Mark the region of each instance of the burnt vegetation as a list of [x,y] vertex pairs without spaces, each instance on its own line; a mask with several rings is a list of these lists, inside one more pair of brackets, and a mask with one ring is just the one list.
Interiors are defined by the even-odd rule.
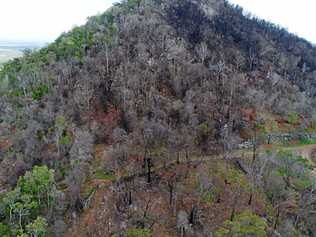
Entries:
[[[0,71],[0,236],[138,236],[294,236],[316,236],[314,167],[310,161],[293,153],[272,148],[262,151],[261,146],[265,144],[267,135],[281,131],[300,132],[315,132],[315,105],[316,49],[308,42],[271,23],[244,14],[241,8],[220,0],[123,0],[104,13],[90,18],[86,24],[60,36],[55,42],[37,51],[25,53],[24,57],[6,63]],[[252,141],[251,150],[239,151],[243,140]]]

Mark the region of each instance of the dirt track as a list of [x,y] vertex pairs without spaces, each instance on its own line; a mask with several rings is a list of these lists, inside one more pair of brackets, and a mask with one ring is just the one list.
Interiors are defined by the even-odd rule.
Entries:
[[316,151],[316,144],[312,144],[310,145],[306,145],[304,146],[291,148],[291,150],[295,151],[298,154],[308,159],[310,159],[314,162],[316,162],[315,158],[312,153],[315,151]]

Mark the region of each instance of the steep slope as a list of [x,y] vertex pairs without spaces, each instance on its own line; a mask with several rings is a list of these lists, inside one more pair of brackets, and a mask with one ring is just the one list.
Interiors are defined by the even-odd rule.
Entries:
[[[314,106],[315,102],[316,49],[307,42],[270,23],[244,16],[241,9],[221,0],[129,0],[118,3],[102,15],[91,17],[85,25],[64,34],[47,47],[5,64],[0,73],[0,191],[3,195],[0,208],[0,233],[15,236],[47,232],[52,236],[205,236],[233,236],[234,226],[243,225],[241,236],[286,236],[290,233],[314,237],[316,230],[313,220],[315,195],[313,189],[312,172],[313,166],[305,159],[286,151],[258,151],[259,143],[265,143],[267,134],[281,131],[302,132],[315,130]],[[48,167],[54,171],[54,183],[43,182],[41,168],[34,168],[32,173],[24,173],[35,166]],[[236,152],[243,139],[252,139],[252,152]],[[34,188],[33,180],[42,185],[40,190]],[[52,191],[46,198],[44,190]],[[53,200],[43,204],[43,199]]]

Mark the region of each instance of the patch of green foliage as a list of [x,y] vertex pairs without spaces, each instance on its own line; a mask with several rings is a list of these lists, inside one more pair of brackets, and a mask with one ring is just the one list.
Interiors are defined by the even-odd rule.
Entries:
[[289,124],[294,125],[299,123],[300,118],[298,113],[294,112],[293,112],[289,114],[287,120]]
[[118,6],[125,11],[130,11],[130,10],[135,8],[139,6],[142,0],[123,0],[119,3],[116,3],[115,6]]
[[9,92],[9,96],[14,97],[21,97],[25,94],[23,94],[23,90],[21,88],[18,88],[14,89]]
[[50,51],[54,52],[58,60],[70,58],[74,58],[80,61],[83,57],[85,54],[85,50],[93,45],[93,38],[94,32],[90,31],[85,27],[76,27],[70,32],[62,35],[52,44],[48,46],[48,51]]
[[23,57],[12,60],[4,64],[0,72],[0,82],[6,82],[6,89],[10,95],[14,90],[22,90],[21,81],[20,75],[26,76],[32,78],[32,83],[30,83],[26,80],[24,80],[24,91],[27,92],[27,91],[32,92],[32,88],[36,88],[38,82],[39,74],[43,65],[44,65],[48,62],[42,58],[46,58],[42,55],[44,54],[43,50],[39,50],[41,51],[26,52]]
[[36,132],[36,136],[39,141],[43,141],[43,140],[45,136],[45,131],[43,130],[39,130]]
[[241,188],[241,189],[248,190],[250,189],[250,186],[248,181],[244,174],[240,171],[236,169],[232,168],[229,168],[226,174],[226,178],[227,182],[231,183],[233,188],[234,187]]
[[299,140],[299,145],[307,145],[316,144],[316,139],[309,139],[303,138]]
[[36,101],[42,100],[41,99],[44,95],[48,93],[49,90],[48,85],[42,84],[44,85],[40,85],[33,89],[31,95],[32,93],[32,99]]
[[64,132],[61,137],[59,141],[60,146],[61,145],[65,145],[66,146],[71,144],[72,142],[72,138],[70,134],[66,132]]
[[1,223],[0,224],[0,236],[3,237],[10,237],[11,235],[11,231],[8,225]]
[[[12,232],[14,236],[36,236],[45,237],[46,235],[47,224],[45,219],[39,216],[42,210],[50,207],[54,200],[55,187],[54,174],[53,170],[49,170],[46,166],[35,166],[32,171],[26,172],[24,176],[21,176],[15,189],[5,194],[0,203],[1,208],[0,212],[0,216],[4,216],[6,218],[0,220],[5,223],[10,227],[9,231],[3,223],[0,227],[0,231],[9,233]],[[5,236],[4,234],[0,236]]]
[[0,70],[0,81],[5,80],[3,79],[7,78],[9,82],[9,84],[13,85],[11,84],[17,83],[17,81],[16,72],[21,70],[22,68],[22,60],[20,59],[15,59],[3,64],[2,70]]
[[96,179],[107,180],[114,180],[115,178],[114,174],[110,172],[108,172],[100,169],[95,172],[95,177]]
[[233,221],[225,221],[223,227],[217,230],[216,234],[215,232],[215,237],[255,237],[253,236],[260,237],[267,237],[267,235],[266,231],[268,226],[265,220],[254,214],[250,211],[247,210],[236,216]]
[[31,236],[42,237],[46,237],[48,236],[47,232],[48,224],[45,218],[41,217],[37,217],[37,219],[33,222],[27,225],[26,227],[27,233]]
[[56,131],[58,138],[58,144],[56,145],[66,146],[70,145],[72,142],[72,137],[70,133],[66,130],[67,126],[66,118],[63,116],[57,116],[55,120],[55,127],[51,129],[55,131]]
[[127,237],[151,237],[152,235],[151,231],[148,229],[132,228],[134,229],[131,229],[127,230]]
[[52,189],[55,185],[54,176],[54,171],[49,169],[45,166],[39,167],[41,166],[35,166],[31,172],[29,171],[25,173],[25,175],[20,178],[18,182],[18,186],[20,189],[22,193],[28,194],[33,196],[34,198],[37,197],[38,202],[40,205],[44,205],[44,201],[49,207],[51,203],[53,198],[51,191],[51,187]]
[[281,150],[277,155],[277,159],[279,160],[279,164],[277,170],[277,174],[284,179],[287,187],[292,187],[298,190],[303,190],[313,185],[313,181],[312,178],[311,173],[314,167],[310,162],[310,161],[305,158],[301,156],[294,155],[291,151]]

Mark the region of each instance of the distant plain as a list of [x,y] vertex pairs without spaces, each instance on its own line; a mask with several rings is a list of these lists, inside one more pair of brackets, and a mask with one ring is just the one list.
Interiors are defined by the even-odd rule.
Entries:
[[23,56],[23,51],[27,49],[31,49],[31,50],[40,48],[45,45],[43,43],[31,42],[25,42],[5,41],[1,41],[0,39],[0,67],[6,62],[12,59],[17,58]]
[[0,48],[0,65],[1,65],[6,62],[10,60],[15,58],[20,57],[23,55],[23,52],[17,49],[12,48],[12,49],[5,48],[1,48],[1,45]]

